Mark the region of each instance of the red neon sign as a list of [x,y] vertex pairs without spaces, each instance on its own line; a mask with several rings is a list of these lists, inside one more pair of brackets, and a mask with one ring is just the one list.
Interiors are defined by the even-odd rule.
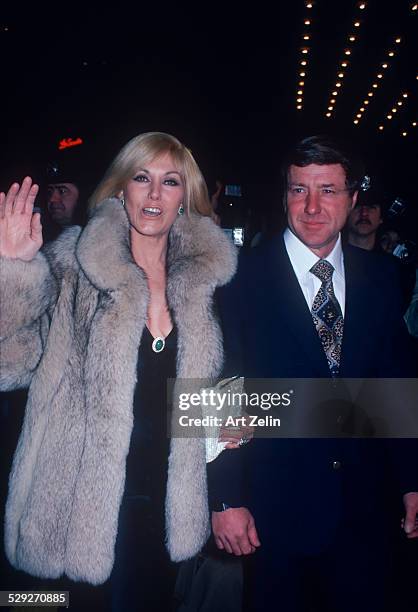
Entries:
[[58,149],[61,150],[71,147],[78,146],[82,144],[83,144],[83,140],[79,137],[75,139],[69,138],[65,138],[61,140],[60,140],[59,144]]

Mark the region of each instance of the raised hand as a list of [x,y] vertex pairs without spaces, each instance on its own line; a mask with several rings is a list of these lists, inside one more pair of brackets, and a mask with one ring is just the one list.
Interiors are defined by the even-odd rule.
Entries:
[[42,246],[42,230],[39,212],[33,214],[34,202],[39,189],[38,185],[32,183],[31,177],[26,177],[21,184],[15,183],[11,186],[7,193],[0,192],[0,256],[27,261],[31,261]]

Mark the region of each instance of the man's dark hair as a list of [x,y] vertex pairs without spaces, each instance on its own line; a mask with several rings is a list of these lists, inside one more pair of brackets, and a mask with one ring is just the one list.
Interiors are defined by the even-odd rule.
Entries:
[[313,164],[321,165],[340,164],[344,169],[346,176],[346,185],[351,195],[360,188],[361,183],[364,176],[364,166],[362,162],[348,151],[347,148],[327,136],[318,135],[306,138],[296,143],[285,158],[282,168],[283,178],[286,198],[288,183],[288,172],[291,165],[303,167]]

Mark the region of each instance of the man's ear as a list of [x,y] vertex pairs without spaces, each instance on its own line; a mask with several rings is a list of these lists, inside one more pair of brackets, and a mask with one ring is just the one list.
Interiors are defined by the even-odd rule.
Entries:
[[352,197],[352,201],[350,211],[354,208],[357,202],[358,194],[359,192],[357,191],[359,190],[355,191]]

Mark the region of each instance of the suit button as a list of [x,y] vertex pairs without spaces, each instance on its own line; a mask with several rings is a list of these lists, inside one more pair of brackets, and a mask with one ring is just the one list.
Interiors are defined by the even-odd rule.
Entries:
[[339,470],[341,467],[341,462],[337,460],[336,460],[332,462],[332,468],[335,470]]

